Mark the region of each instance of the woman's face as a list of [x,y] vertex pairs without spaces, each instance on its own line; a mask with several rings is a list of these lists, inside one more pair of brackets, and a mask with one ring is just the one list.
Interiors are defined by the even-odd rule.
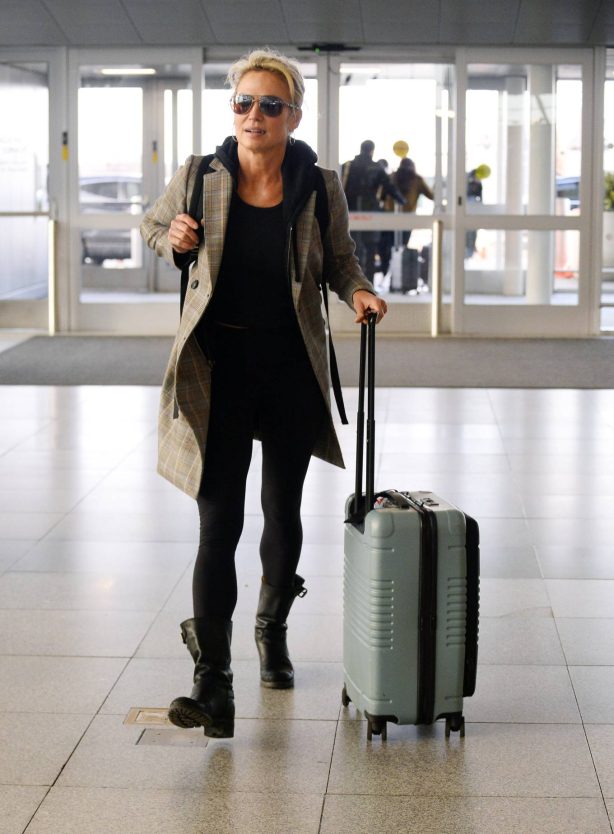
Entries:
[[[245,149],[254,152],[265,152],[286,145],[290,132],[298,126],[301,116],[301,112],[284,107],[280,116],[268,117],[261,112],[257,100],[246,115],[235,114],[234,119],[235,134],[239,145]],[[261,70],[246,72],[238,83],[235,93],[248,94],[258,96],[267,95],[279,98],[286,102],[290,102],[290,93],[286,81],[279,74],[268,71]]]

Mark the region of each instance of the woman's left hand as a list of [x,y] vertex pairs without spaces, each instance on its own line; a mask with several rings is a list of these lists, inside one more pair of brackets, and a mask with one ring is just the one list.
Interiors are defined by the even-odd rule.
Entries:
[[352,297],[352,302],[356,315],[355,323],[367,323],[369,314],[377,313],[376,323],[379,323],[387,312],[387,306],[384,300],[368,291],[364,290],[356,290]]

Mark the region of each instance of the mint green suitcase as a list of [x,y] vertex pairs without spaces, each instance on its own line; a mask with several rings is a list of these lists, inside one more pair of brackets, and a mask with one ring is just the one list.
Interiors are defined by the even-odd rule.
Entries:
[[[375,734],[386,738],[387,721],[402,724],[430,724],[441,717],[446,719],[446,736],[453,730],[464,734],[463,699],[473,694],[476,685],[479,595],[479,531],[476,521],[432,492],[401,492],[394,490],[374,493],[374,379],[375,319],[362,326],[357,451],[356,489],[346,502],[344,581],[344,685],[341,699],[345,707],[350,701],[366,716],[368,740]],[[362,491],[365,359],[368,340],[368,395],[366,493]]]

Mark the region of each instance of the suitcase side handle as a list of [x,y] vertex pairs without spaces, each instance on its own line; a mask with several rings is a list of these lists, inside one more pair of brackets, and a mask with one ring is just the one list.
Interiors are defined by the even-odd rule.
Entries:
[[[377,314],[373,313],[368,316],[368,323],[361,325],[358,403],[357,420],[356,465],[354,499],[352,511],[348,520],[355,525],[362,525],[368,511],[373,508],[374,498],[375,439],[374,397],[375,389],[375,329]],[[364,497],[362,492],[363,476],[363,458],[365,446],[365,417],[364,410],[365,388],[365,375],[367,379],[366,462],[366,487]]]

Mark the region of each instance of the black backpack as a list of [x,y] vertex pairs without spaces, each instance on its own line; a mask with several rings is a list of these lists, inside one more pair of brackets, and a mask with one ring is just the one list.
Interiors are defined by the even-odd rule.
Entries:
[[[204,230],[201,224],[203,213],[202,208],[203,178],[208,173],[212,172],[211,164],[216,154],[210,154],[203,157],[199,164],[188,210],[188,214],[199,223],[198,235],[200,244],[204,235]],[[328,229],[329,216],[327,191],[321,170],[316,167],[316,197],[315,214],[319,227],[322,241]],[[343,399],[336,357],[329,323],[328,323],[331,381],[338,410],[343,424],[348,424]],[[180,294],[180,314],[182,313],[187,291],[191,264],[196,260],[196,253],[181,267]],[[328,320],[328,297],[326,281],[322,280],[320,287],[323,297],[326,313]]]

